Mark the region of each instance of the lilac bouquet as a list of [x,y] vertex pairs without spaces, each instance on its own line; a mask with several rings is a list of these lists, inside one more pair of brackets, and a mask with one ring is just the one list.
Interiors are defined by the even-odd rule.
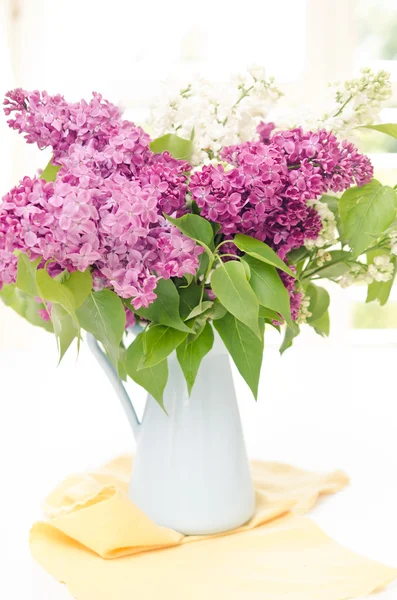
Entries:
[[[395,190],[374,180],[371,161],[341,135],[342,128],[352,130],[352,116],[342,117],[349,106],[358,123],[393,135],[393,125],[373,126],[363,94],[377,107],[389,95],[388,75],[365,72],[362,78],[348,83],[336,94],[337,110],[308,128],[302,126],[278,127],[265,119],[267,106],[281,95],[272,81],[256,70],[250,73],[250,82],[238,82],[236,99],[222,104],[213,93],[203,94],[189,85],[169,103],[169,110],[157,110],[150,126],[158,135],[154,140],[140,127],[123,118],[119,109],[95,93],[90,101],[68,103],[63,96],[17,89],[8,93],[3,105],[10,126],[41,149],[52,148],[52,160],[39,177],[26,177],[4,197],[0,206],[0,294],[4,302],[32,323],[55,333],[61,358],[75,339],[79,345],[82,328],[100,341],[122,379],[129,376],[148,390],[160,404],[168,375],[167,358],[175,349],[190,392],[203,357],[212,349],[215,327],[239,370],[256,397],[262,359],[265,325],[286,329],[281,351],[290,346],[302,323],[307,323],[322,335],[329,335],[329,295],[316,281],[326,278],[344,285],[360,280],[369,284],[369,299],[386,303],[393,280],[397,253],[397,199]],[[137,323],[143,330],[130,344],[125,332]]]

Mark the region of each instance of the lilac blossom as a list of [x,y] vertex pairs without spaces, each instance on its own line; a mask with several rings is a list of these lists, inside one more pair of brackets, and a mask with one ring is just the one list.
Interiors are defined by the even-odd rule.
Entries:
[[[224,148],[220,156],[229,164],[208,165],[192,174],[189,186],[193,198],[201,210],[201,215],[222,225],[220,231],[228,238],[237,233],[244,233],[267,243],[285,260],[290,251],[300,247],[308,240],[316,240],[322,228],[322,223],[318,212],[307,202],[319,198],[328,191],[341,192],[355,183],[360,186],[370,181],[373,175],[373,168],[368,158],[360,154],[352,144],[346,141],[340,143],[332,133],[321,130],[317,132],[304,132],[301,128],[273,133],[274,124],[261,124],[258,128],[260,140]],[[284,278],[284,283],[290,292],[293,313],[297,314],[300,295],[294,292],[290,281]],[[227,253],[233,253],[231,245],[227,249]]]
[[16,249],[29,254],[32,259],[39,257],[54,260],[51,269],[84,270],[90,267],[94,275],[94,288],[111,287],[123,298],[131,298],[134,308],[146,307],[156,298],[155,289],[159,278],[181,277],[185,274],[195,274],[198,267],[198,256],[203,250],[166,221],[163,211],[178,216],[185,211],[188,163],[176,160],[167,153],[155,154],[149,148],[149,136],[140,128],[122,119],[118,109],[94,93],[92,101],[69,104],[60,96],[50,96],[44,93],[17,90],[8,94],[5,103],[6,114],[15,113],[9,122],[12,127],[25,134],[28,142],[35,142],[41,148],[52,146],[54,160],[61,168],[54,183],[47,183],[41,179],[26,177],[4,197],[0,209],[0,284],[14,282],[16,277]]

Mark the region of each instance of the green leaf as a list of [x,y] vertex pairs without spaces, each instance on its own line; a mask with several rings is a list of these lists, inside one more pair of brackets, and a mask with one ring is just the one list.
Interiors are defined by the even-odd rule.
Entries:
[[258,324],[259,302],[254,292],[246,278],[246,273],[243,265],[238,261],[233,260],[226,263],[222,263],[211,275],[211,284],[213,292],[228,311],[253,331],[260,337],[261,333]]
[[181,138],[174,134],[166,134],[154,140],[150,144],[150,149],[155,153],[161,153],[168,151],[174,158],[182,160],[190,160],[193,149],[192,141]]
[[37,267],[40,263],[42,259],[41,258],[31,261],[27,255],[20,253],[18,257],[17,272],[16,284],[19,289],[28,294],[32,296],[36,296],[38,295],[36,283],[36,273]]
[[197,271],[196,276],[197,279],[202,276],[206,275],[208,269],[209,263],[209,253],[205,252],[200,255],[199,256],[199,267]]
[[184,234],[197,242],[204,244],[206,247],[210,247],[213,242],[213,230],[210,222],[198,215],[188,213],[179,218],[173,218],[165,214],[166,219],[180,230]]
[[73,295],[75,303],[76,308],[80,306],[88,296],[92,289],[92,277],[91,273],[88,268],[85,272],[76,271],[69,274],[71,275],[64,281],[64,285],[68,288]]
[[192,319],[205,312],[213,306],[213,302],[211,301],[203,301],[203,302],[195,307],[187,317],[186,320]]
[[264,318],[270,321],[280,321],[280,314],[273,310],[260,306],[259,311],[259,317],[260,317]]
[[296,278],[296,274],[288,267],[268,245],[250,236],[241,234],[237,234],[234,238],[233,242],[240,250],[260,261],[264,262],[273,266]]
[[194,277],[191,273],[186,273],[184,276],[185,281],[186,279],[186,285],[180,287],[187,287],[193,282],[194,278]]
[[300,332],[300,329],[298,325],[294,323],[293,327],[292,328],[288,326],[286,328],[284,338],[279,350],[279,351],[281,355],[288,349],[293,345],[294,338],[298,336]]
[[179,310],[180,298],[178,291],[171,279],[160,279],[155,290],[157,297],[151,305],[147,308],[133,309],[137,314],[152,322],[170,326],[181,331],[190,332],[190,329],[185,325],[180,316]]
[[250,388],[256,400],[257,398],[259,381],[263,355],[263,339],[264,323],[260,319],[260,329],[262,341],[244,324],[231,314],[227,313],[223,318],[214,321],[214,325],[231,356],[238,370]]
[[310,278],[311,273],[315,273],[316,277],[323,278],[333,278],[341,276],[350,268],[348,261],[352,259],[352,253],[344,250],[336,250],[328,252],[331,256],[331,261],[326,262],[323,267],[319,267],[314,264],[305,273],[305,277]]
[[189,343],[186,338],[183,343],[178,346],[176,350],[178,360],[184,374],[186,381],[189,395],[190,395],[202,360],[207,353],[211,350],[214,340],[214,334],[211,325],[207,322],[201,333],[193,341]]
[[140,333],[135,339],[126,351],[125,366],[128,374],[137,384],[141,386],[164,408],[163,403],[163,394],[168,378],[168,365],[166,359],[151,367],[139,369],[138,367],[144,353],[144,348],[143,343],[144,333]]
[[273,310],[280,314],[291,327],[292,323],[290,308],[290,300],[288,292],[280,278],[275,267],[249,256],[245,256],[244,261],[248,263],[251,271],[251,275],[250,284],[258,299],[260,304],[265,307]]
[[59,304],[53,304],[51,308],[51,319],[58,344],[59,352],[59,363],[61,360],[75,338],[79,336],[79,330],[70,314]]
[[201,296],[201,287],[197,286],[197,285],[193,283],[188,287],[182,287],[178,288],[180,299],[180,304],[179,308],[181,317],[184,321],[194,308],[199,304]]
[[397,211],[397,196],[395,190],[388,186],[382,186],[378,181],[374,180],[372,182],[359,188],[355,187],[349,189],[341,197],[339,206],[341,219],[344,231],[350,246],[354,251],[357,257],[373,244],[375,240],[382,235],[395,219]]
[[77,310],[77,315],[81,326],[103,344],[111,361],[116,368],[118,367],[119,353],[119,347],[125,328],[126,319],[124,307],[120,299],[115,293],[107,289],[98,292],[92,291],[81,306]]
[[330,311],[326,310],[321,317],[315,320],[308,320],[309,325],[314,328],[317,334],[323,336],[329,336],[330,330],[330,321],[329,312]]
[[216,299],[215,300],[211,309],[208,313],[208,318],[213,319],[211,320],[216,320],[221,318],[224,317],[227,312],[226,308]]
[[73,318],[77,326],[78,323],[75,311],[76,305],[74,295],[66,285],[59,282],[51,277],[48,273],[46,269],[40,269],[36,271],[36,282],[38,294],[43,300],[53,303],[60,304]]
[[40,176],[40,178],[41,178],[48,182],[54,182],[56,179],[58,173],[61,168],[61,166],[53,165],[51,160],[42,172]]
[[34,326],[39,326],[48,331],[53,333],[53,328],[51,323],[42,319],[38,312],[39,310],[44,308],[44,304],[36,302],[34,297],[18,289],[16,284],[4,284],[2,289],[0,291],[0,296],[5,304],[14,310],[18,314]]
[[162,361],[166,358],[183,342],[187,335],[188,334],[167,326],[155,324],[157,325],[150,326],[145,332],[143,342],[145,351],[138,368],[146,368],[154,366]]
[[306,321],[311,324],[313,322],[321,318],[328,309],[330,302],[330,298],[328,292],[324,288],[315,285],[311,283],[306,289],[306,293],[310,299],[309,311],[312,315]]
[[306,247],[302,246],[301,247],[293,250],[288,253],[288,259],[290,263],[296,265],[300,262],[308,257],[310,253],[308,249]]
[[386,124],[370,125],[362,126],[359,128],[363,128],[372,130],[380,132],[388,135],[394,138],[397,138],[397,124],[393,124],[390,123]]
[[123,343],[121,343],[120,347],[120,351],[118,365],[118,374],[121,380],[125,382],[127,382],[128,374],[126,370],[126,350],[123,345]]

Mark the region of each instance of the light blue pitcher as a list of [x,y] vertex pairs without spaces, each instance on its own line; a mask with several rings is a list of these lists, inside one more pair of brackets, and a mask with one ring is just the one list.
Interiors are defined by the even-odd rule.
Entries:
[[169,376],[164,395],[164,403],[168,416],[149,394],[141,424],[122,382],[95,339],[89,335],[89,346],[109,378],[121,402],[135,436],[137,448],[129,491],[130,498],[156,523],[190,535],[211,534],[234,529],[249,520],[254,512],[255,498],[251,474],[247,456],[228,354],[217,333],[213,348],[203,359],[191,395],[188,395],[186,383],[175,352],[168,358]]

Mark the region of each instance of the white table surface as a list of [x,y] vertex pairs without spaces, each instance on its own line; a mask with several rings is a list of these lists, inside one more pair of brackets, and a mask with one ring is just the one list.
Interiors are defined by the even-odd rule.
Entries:
[[[362,332],[360,337],[324,341],[309,337],[280,359],[275,345],[267,345],[258,404],[250,397],[244,384],[237,378],[241,412],[249,454],[253,458],[288,462],[307,469],[324,471],[342,468],[350,475],[352,481],[349,487],[339,494],[322,499],[310,515],[327,533],[342,544],[369,557],[397,567],[397,404],[396,385],[397,363],[397,330],[390,338],[396,342],[378,344],[376,337]],[[47,333],[27,328],[15,336],[10,325],[0,341],[1,398],[0,405],[0,598],[6,600],[70,600],[71,596],[65,587],[54,580],[31,560],[28,547],[28,533],[31,525],[40,515],[40,504],[48,491],[67,474],[96,466],[116,455],[134,450],[134,443],[126,421],[107,380],[97,367],[87,348],[83,348],[77,363],[73,353],[56,369],[55,341]],[[380,600],[397,600],[397,582],[374,597]],[[0,317],[14,319],[7,309]]]

